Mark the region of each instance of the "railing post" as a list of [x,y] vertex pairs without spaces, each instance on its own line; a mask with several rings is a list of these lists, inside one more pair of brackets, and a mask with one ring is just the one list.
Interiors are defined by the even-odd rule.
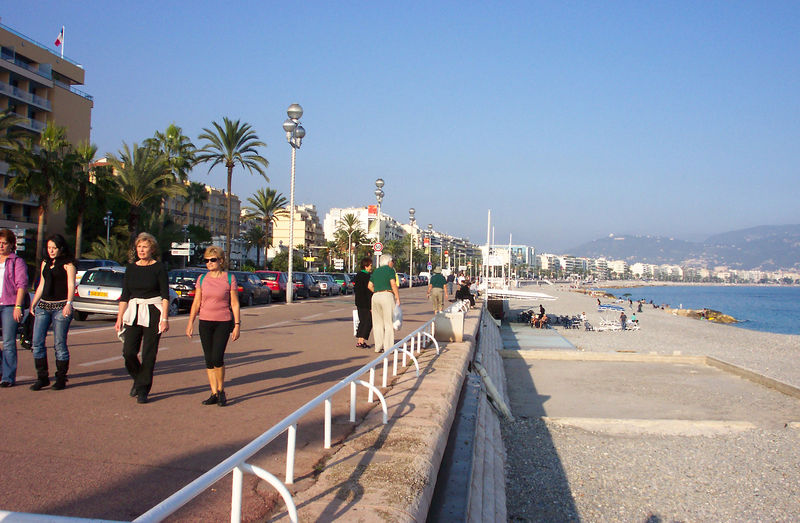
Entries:
[[[370,385],[374,386],[375,384],[375,370],[373,366],[371,369],[370,367],[370,376],[369,381]],[[372,403],[374,400],[374,394],[372,389],[370,387],[368,395],[368,403]]]
[[243,470],[238,466],[232,470],[232,490],[231,513],[231,523],[241,523],[242,494],[243,478]]
[[293,478],[295,458],[296,436],[297,425],[293,424],[288,427],[287,432],[287,446],[286,469],[286,484],[293,484]]
[[418,332],[417,335],[417,350],[418,354],[421,353],[421,344],[422,336],[421,332]]
[[326,399],[324,403],[325,409],[324,439],[324,449],[331,449],[331,427],[332,421],[331,416],[332,404],[330,399]]
[[408,343],[404,341],[403,347],[402,366],[405,367],[407,366],[407,351]]
[[388,359],[384,358],[383,361],[383,366],[382,387],[386,389],[388,382]]
[[356,422],[356,383],[351,381],[350,386],[350,422]]
[[398,355],[397,350],[393,351],[393,376],[397,376],[398,368]]

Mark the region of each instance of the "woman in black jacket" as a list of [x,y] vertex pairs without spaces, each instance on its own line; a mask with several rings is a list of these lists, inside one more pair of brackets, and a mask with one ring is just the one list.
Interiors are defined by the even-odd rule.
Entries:
[[366,257],[361,260],[360,265],[361,269],[354,278],[354,289],[355,305],[357,309],[359,320],[357,332],[357,348],[368,348],[367,340],[372,329],[371,303],[372,293],[368,288],[368,284],[370,280],[370,273],[372,269],[372,258]]

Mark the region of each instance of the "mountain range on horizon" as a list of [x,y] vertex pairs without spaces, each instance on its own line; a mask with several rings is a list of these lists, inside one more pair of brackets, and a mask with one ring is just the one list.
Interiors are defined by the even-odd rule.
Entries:
[[612,235],[579,245],[566,253],[579,257],[622,259],[629,263],[668,264],[695,267],[707,267],[726,266],[732,269],[771,271],[781,269],[800,269],[800,225],[766,225],[712,235],[700,242],[696,242],[657,236],[625,235]]

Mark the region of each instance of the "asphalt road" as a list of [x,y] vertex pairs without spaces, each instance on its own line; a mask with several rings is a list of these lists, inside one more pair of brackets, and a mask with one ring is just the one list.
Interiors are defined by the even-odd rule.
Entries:
[[[0,390],[0,506],[2,510],[122,520],[133,519],[202,474],[307,402],[375,357],[373,350],[356,349],[352,328],[353,296],[341,296],[242,309],[242,339],[228,345],[226,364],[227,408],[200,404],[210,394],[198,335],[189,340],[184,334],[188,315],[173,317],[169,332],[162,337],[149,404],[139,405],[128,393],[132,382],[124,369],[120,344],[113,330],[113,319],[91,316],[89,321],[73,322],[69,335],[71,359],[68,387],[63,391],[29,391],[35,375],[31,353],[20,350],[17,386]],[[321,408],[298,426],[296,475],[300,481],[311,476],[314,464],[327,453],[322,447],[323,413]],[[173,520],[214,521],[229,519],[230,485],[229,477],[175,516]],[[431,318],[431,310],[423,288],[401,290],[405,321],[397,339]],[[250,461],[283,478],[285,467],[285,435]],[[250,518],[265,514],[271,491],[248,478],[245,511]],[[348,421],[349,393],[344,392],[334,402],[333,441],[344,437],[353,427]],[[358,404],[360,417],[371,407],[362,401]],[[51,367],[53,363],[52,338],[47,342]]]

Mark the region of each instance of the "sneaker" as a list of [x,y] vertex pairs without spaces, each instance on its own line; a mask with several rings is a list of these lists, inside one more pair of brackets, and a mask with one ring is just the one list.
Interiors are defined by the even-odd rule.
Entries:
[[218,403],[218,395],[216,394],[211,394],[209,398],[203,401],[202,402],[203,405],[213,405]]
[[217,394],[217,402],[216,402],[219,407],[223,407],[226,406],[227,402],[226,395],[224,390],[219,390]]

